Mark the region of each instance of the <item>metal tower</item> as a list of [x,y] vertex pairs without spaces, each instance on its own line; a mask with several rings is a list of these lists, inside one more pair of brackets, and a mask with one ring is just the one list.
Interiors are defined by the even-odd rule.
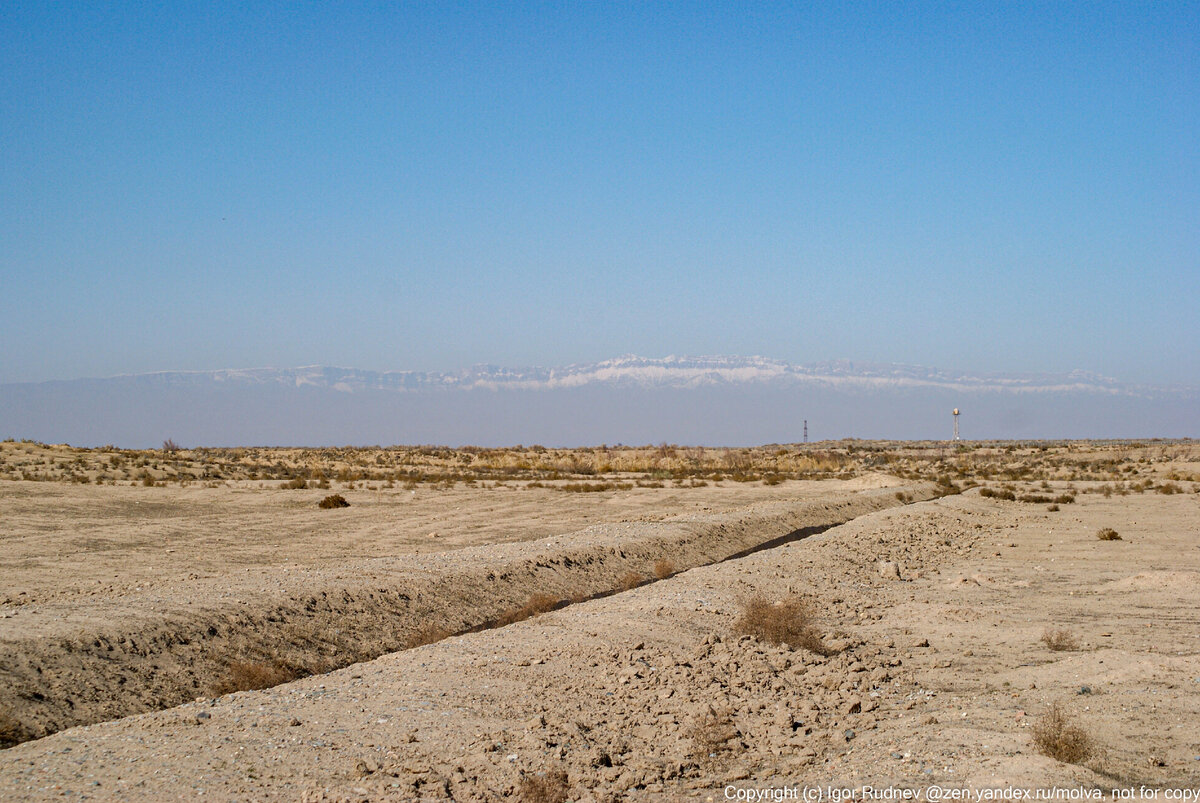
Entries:
[[960,441],[959,430],[959,415],[960,413],[959,408],[954,408],[953,411],[954,428],[953,433],[953,441]]
[[803,425],[803,442],[806,443],[808,442],[808,432],[807,421],[805,418]]

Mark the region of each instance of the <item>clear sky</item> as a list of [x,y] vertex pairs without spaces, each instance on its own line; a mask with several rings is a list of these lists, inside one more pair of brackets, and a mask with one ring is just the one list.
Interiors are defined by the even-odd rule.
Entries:
[[761,354],[800,363],[839,358],[987,371],[1088,369],[1131,381],[1200,383],[1200,6],[1194,2],[898,3],[223,3],[5,2],[0,11],[0,383],[158,370],[327,364],[376,369],[454,370],[478,363],[557,365],[624,354]]

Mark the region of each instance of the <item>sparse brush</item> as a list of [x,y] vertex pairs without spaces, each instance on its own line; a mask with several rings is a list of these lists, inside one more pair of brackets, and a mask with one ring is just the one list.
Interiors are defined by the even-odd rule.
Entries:
[[601,482],[595,483],[583,482],[581,483],[567,483],[556,487],[562,491],[583,493],[600,492],[612,490],[629,490],[634,487],[632,483],[624,482]]
[[324,497],[318,504],[319,508],[324,509],[332,509],[349,507],[350,503],[340,494],[335,494]]
[[624,574],[620,579],[618,587],[622,590],[626,591],[634,589],[640,586],[645,582],[645,578],[636,572],[630,571]]
[[687,733],[692,743],[693,756],[702,760],[714,760],[720,758],[723,753],[730,752],[736,748],[741,734],[733,720],[731,711],[727,708],[717,709],[709,707],[705,713],[695,721]]
[[1104,541],[1108,541],[1123,540],[1118,532],[1114,528],[1106,527],[1097,531],[1096,535],[1097,539]]
[[1081,728],[1071,723],[1060,704],[1054,703],[1047,713],[1034,724],[1033,731],[1034,744],[1042,754],[1064,763],[1079,764],[1091,757],[1096,751],[1096,746],[1092,737]]
[[283,483],[279,486],[283,489],[308,489],[308,481],[304,478],[298,477]]
[[236,692],[269,688],[295,679],[300,675],[282,663],[274,661],[231,661],[228,666],[226,675],[211,686],[212,693],[218,696]]
[[741,614],[735,625],[735,632],[753,636],[758,640],[774,644],[786,644],[794,648],[801,648],[819,655],[829,655],[833,652],[823,641],[816,627],[811,607],[807,601],[800,597],[791,597],[780,602],[773,603],[761,595],[756,595],[743,604]]
[[1074,634],[1067,630],[1063,629],[1052,629],[1048,628],[1042,633],[1041,640],[1051,651],[1072,651],[1077,650],[1079,646]]
[[517,789],[519,798],[522,803],[564,803],[570,798],[571,790],[568,773],[563,769],[547,770],[544,774],[526,775],[520,781]]
[[0,749],[8,748],[33,738],[33,734],[16,718],[4,711],[0,711]]
[[437,642],[449,637],[453,634],[445,628],[433,623],[427,623],[419,628],[411,634],[405,642],[405,648],[409,649]]
[[661,580],[669,577],[675,572],[675,567],[672,561],[664,558],[656,561],[654,565],[654,571],[655,577]]
[[538,592],[531,595],[523,606],[502,614],[496,621],[496,626],[504,626],[528,619],[536,615],[554,610],[558,606],[560,599],[552,595]]

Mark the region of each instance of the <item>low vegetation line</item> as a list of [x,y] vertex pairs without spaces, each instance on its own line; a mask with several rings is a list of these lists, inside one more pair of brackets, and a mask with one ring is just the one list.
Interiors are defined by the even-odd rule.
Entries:
[[160,621],[120,630],[0,643],[0,711],[5,726],[0,732],[5,746],[71,727],[169,707],[198,698],[270,686],[440,640],[448,635],[510,624],[568,604],[627,590],[695,567],[739,557],[819,532],[874,511],[942,495],[932,482],[907,487],[836,493],[821,498],[769,503],[733,513],[684,515],[666,521],[605,524],[539,541],[475,547],[444,554],[406,556],[385,562],[368,580],[314,588],[302,578],[273,595],[249,599],[235,608],[216,606],[193,613],[183,610],[164,613]]

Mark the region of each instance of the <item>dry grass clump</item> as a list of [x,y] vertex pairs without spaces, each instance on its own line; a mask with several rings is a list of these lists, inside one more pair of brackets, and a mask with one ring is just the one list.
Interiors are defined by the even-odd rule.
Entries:
[[405,648],[409,649],[437,642],[449,637],[454,634],[450,630],[433,623],[428,623],[423,625],[413,632],[405,642]]
[[1077,650],[1079,646],[1074,634],[1067,630],[1063,629],[1054,629],[1048,628],[1042,633],[1041,640],[1051,651],[1072,651]]
[[727,708],[715,709],[710,706],[704,714],[696,720],[687,733],[692,745],[692,755],[702,760],[713,760],[719,758],[722,753],[730,752],[736,748],[741,734],[733,720],[731,710]]
[[30,740],[33,736],[21,722],[7,712],[0,711],[0,749],[11,747],[22,742]]
[[654,565],[654,574],[657,579],[665,579],[671,576],[675,572],[675,567],[672,561],[664,558],[656,561]]
[[1114,528],[1106,527],[1097,531],[1096,535],[1097,539],[1104,541],[1108,541],[1123,540],[1118,532]]
[[332,509],[349,507],[350,503],[340,494],[335,494],[324,497],[318,504],[319,508],[324,509]]
[[524,803],[564,803],[570,798],[571,788],[567,772],[561,769],[547,770],[544,774],[526,775],[519,782],[517,790],[519,799]]
[[1091,757],[1096,751],[1095,741],[1086,731],[1071,723],[1059,704],[1055,703],[1044,716],[1034,723],[1033,730],[1034,744],[1042,754],[1064,763],[1079,764]]
[[619,588],[624,591],[632,590],[640,586],[645,582],[645,578],[637,572],[629,571],[622,575],[619,582]]
[[298,477],[283,483],[279,486],[283,489],[308,489],[308,481],[304,478]]
[[560,599],[552,595],[538,592],[531,595],[525,604],[518,608],[509,611],[501,615],[495,622],[496,626],[504,626],[528,619],[536,615],[554,610],[558,606]]
[[226,676],[215,682],[211,687],[212,693],[217,696],[237,692],[269,688],[295,679],[299,676],[295,671],[278,661],[233,661],[229,663]]
[[612,490],[630,490],[634,487],[632,483],[624,482],[599,482],[595,483],[587,482],[579,483],[568,483],[558,486],[557,489],[562,491],[584,493],[600,492]]
[[815,624],[815,618],[809,603],[801,597],[794,596],[774,604],[759,594],[743,603],[741,615],[735,624],[735,631],[740,634],[751,635],[759,640],[773,644],[786,644],[794,648],[801,648],[819,655],[830,655],[833,651],[823,642]]

